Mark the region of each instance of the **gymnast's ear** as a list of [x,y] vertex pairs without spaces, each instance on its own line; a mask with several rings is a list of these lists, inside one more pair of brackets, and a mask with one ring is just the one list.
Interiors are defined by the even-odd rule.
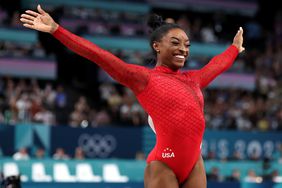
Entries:
[[156,53],[160,53],[159,44],[159,42],[155,41],[154,41],[152,46],[154,50]]

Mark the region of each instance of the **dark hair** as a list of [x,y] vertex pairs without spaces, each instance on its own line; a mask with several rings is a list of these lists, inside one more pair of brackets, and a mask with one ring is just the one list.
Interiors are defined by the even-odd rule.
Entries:
[[173,29],[177,28],[182,29],[178,24],[172,23],[166,23],[162,18],[162,17],[156,14],[151,14],[148,19],[147,24],[150,28],[149,32],[150,34],[150,45],[154,53],[155,56],[156,54],[156,53],[153,47],[153,43],[156,41],[160,41],[164,35],[165,35],[172,29]]
[[0,186],[1,188],[5,188],[9,186],[9,187],[14,188],[21,188],[21,184],[20,175],[16,176],[11,176],[7,177],[2,181]]

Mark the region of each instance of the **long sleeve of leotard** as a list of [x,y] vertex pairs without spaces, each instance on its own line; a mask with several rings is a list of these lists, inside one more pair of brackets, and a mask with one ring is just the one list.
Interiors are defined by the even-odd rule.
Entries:
[[120,83],[132,89],[136,93],[141,92],[146,86],[148,82],[149,78],[149,71],[147,68],[140,66],[126,63],[106,50],[101,49],[101,48],[89,41],[72,33],[60,26],[59,26],[57,30],[52,35],[71,50],[95,63],[108,73],[111,77]]
[[200,84],[200,87],[203,88],[205,87],[220,74],[229,68],[233,63],[238,54],[238,48],[233,45],[229,46],[224,52],[212,58],[209,63],[202,68],[203,69],[192,71],[190,72],[192,79],[193,79]]

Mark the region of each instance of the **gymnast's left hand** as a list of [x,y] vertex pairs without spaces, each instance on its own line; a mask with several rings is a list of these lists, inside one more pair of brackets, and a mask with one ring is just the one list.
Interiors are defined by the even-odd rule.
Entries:
[[235,36],[233,40],[233,45],[236,46],[239,52],[240,53],[244,51],[245,49],[243,46],[243,31],[242,27],[240,27]]

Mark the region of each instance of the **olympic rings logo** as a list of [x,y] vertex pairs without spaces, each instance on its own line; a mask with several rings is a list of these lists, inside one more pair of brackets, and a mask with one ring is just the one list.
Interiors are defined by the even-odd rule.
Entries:
[[82,134],[78,139],[78,143],[79,147],[81,147],[87,156],[92,157],[96,157],[105,158],[109,156],[116,148],[117,142],[114,136],[110,135],[105,135],[103,136],[99,134],[90,135],[86,134]]

